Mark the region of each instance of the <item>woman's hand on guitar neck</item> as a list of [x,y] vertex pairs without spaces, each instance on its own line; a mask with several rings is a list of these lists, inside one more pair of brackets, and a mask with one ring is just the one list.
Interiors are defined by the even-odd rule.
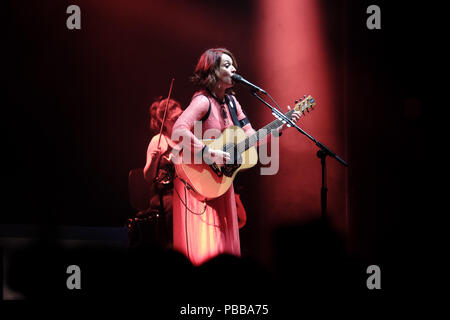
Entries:
[[[301,111],[298,110],[293,112],[291,116],[291,120],[295,123],[297,122],[301,115]],[[286,126],[286,124],[284,124],[278,128],[278,132],[281,132]],[[291,110],[290,106],[288,104],[288,110]]]

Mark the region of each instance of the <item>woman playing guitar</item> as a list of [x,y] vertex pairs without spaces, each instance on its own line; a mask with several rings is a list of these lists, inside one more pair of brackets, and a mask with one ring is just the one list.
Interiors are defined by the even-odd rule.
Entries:
[[[209,148],[201,141],[202,137],[194,135],[194,124],[200,121],[202,132],[213,129],[219,134],[228,127],[235,125],[240,126],[248,136],[255,132],[245,115],[241,106],[231,90],[233,83],[231,76],[236,72],[237,65],[235,57],[229,50],[223,48],[207,49],[201,56],[194,71],[193,81],[201,88],[193,96],[190,104],[179,117],[173,128],[173,138],[185,152],[197,155],[203,155],[203,160],[218,163],[223,163],[230,160],[231,154],[222,150]],[[185,254],[194,265],[198,265],[222,253],[240,256],[240,242],[235,193],[232,185],[226,192],[219,197],[205,201],[201,201],[190,192],[186,181],[176,177],[174,183],[173,218],[174,248]],[[297,121],[300,116],[299,112],[293,112],[292,121]],[[280,126],[278,132],[282,131],[285,126]],[[232,119],[237,117],[237,122]],[[231,111],[235,112],[234,116]]]

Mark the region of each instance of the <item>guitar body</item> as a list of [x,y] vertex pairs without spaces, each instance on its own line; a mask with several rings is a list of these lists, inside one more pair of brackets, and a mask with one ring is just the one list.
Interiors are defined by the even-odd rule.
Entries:
[[[200,200],[206,200],[216,198],[224,194],[231,186],[236,175],[239,171],[254,167],[258,160],[256,149],[253,145],[242,153],[226,150],[231,153],[231,159],[238,159],[234,163],[214,164],[210,165],[206,163],[199,157],[190,161],[175,161],[175,169],[178,176],[187,183],[189,188],[194,192],[194,196]],[[223,150],[245,140],[247,136],[241,127],[233,126],[224,130],[218,138],[213,140],[202,140],[210,149]],[[182,153],[178,156],[183,158]]]
[[[175,169],[179,178],[183,180],[196,198],[202,201],[216,198],[224,194],[231,186],[236,175],[239,171],[253,167],[257,163],[258,158],[255,146],[257,141],[264,137],[270,132],[281,126],[284,123],[278,119],[273,121],[249,137],[248,137],[241,127],[235,126],[230,127],[224,130],[219,138],[212,140],[201,140],[211,149],[222,150],[230,153],[232,162],[223,164],[211,164],[205,163],[201,157],[194,158],[190,155],[184,155],[181,153],[175,156],[174,163]],[[315,104],[315,100],[310,95],[302,99],[296,100],[295,108],[288,111],[285,116],[290,117],[294,111],[300,111],[304,116]]]

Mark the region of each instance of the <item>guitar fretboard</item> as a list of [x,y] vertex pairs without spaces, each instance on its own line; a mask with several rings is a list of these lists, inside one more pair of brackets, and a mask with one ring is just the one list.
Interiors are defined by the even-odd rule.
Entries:
[[[276,119],[250,136],[248,137],[244,140],[238,143],[235,147],[239,153],[245,152],[247,150],[251,147],[255,145],[258,141],[264,138],[274,130],[281,126],[283,124],[281,120]],[[290,118],[292,114],[295,110],[293,109],[284,114],[289,118]]]

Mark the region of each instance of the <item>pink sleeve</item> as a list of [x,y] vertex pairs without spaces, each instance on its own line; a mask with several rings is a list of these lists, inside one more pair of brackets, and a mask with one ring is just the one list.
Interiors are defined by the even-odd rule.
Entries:
[[204,143],[193,134],[194,123],[201,120],[208,111],[209,107],[209,100],[205,96],[199,95],[193,99],[188,107],[183,112],[175,123],[173,129],[172,140],[177,143],[184,149],[191,150],[195,154],[200,153],[205,145]]

